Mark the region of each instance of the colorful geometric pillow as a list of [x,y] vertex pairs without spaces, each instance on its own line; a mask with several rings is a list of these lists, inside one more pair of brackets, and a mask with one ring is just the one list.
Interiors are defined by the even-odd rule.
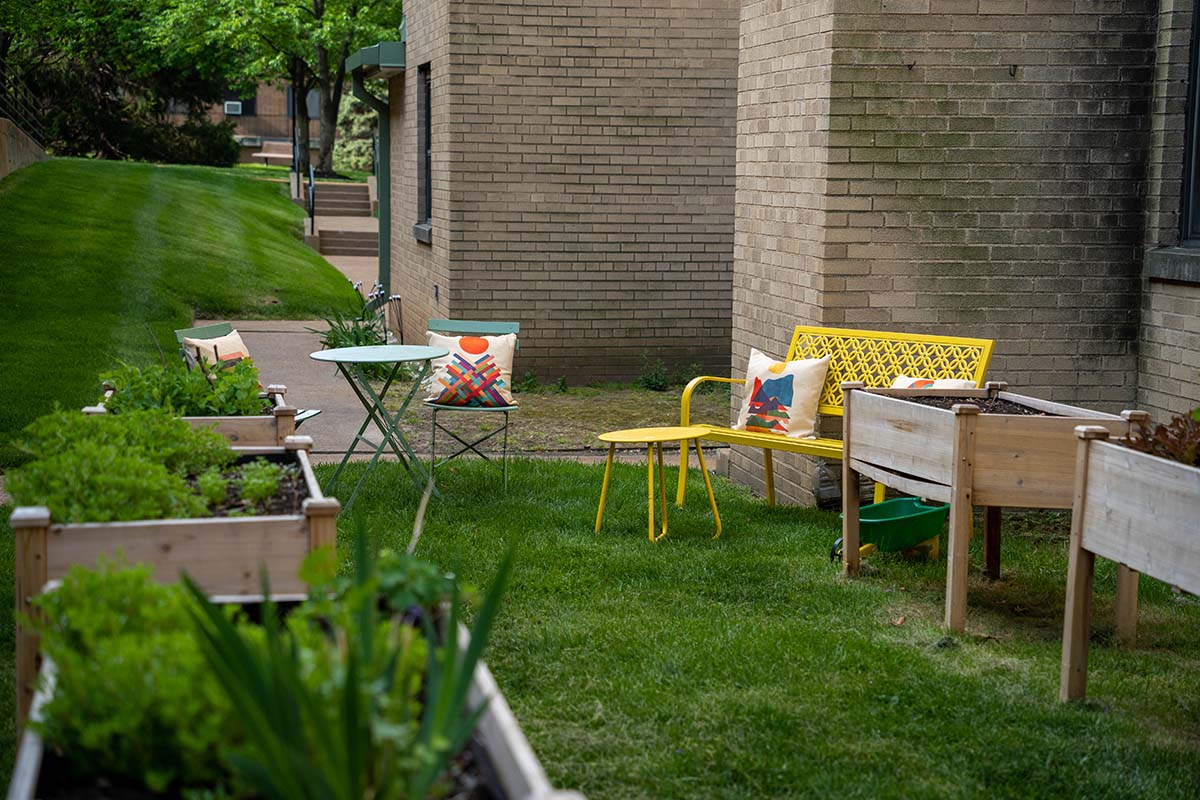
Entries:
[[510,391],[512,363],[516,344],[516,335],[483,336],[477,335],[447,336],[427,331],[430,346],[446,348],[450,355],[432,361],[433,372],[425,384],[427,395],[424,401],[443,405],[473,407],[504,407],[517,405]]
[[937,379],[915,378],[901,375],[894,379],[890,388],[947,390],[962,389],[974,389],[978,386],[974,381],[962,379]]
[[785,435],[795,438],[814,438],[818,403],[830,361],[830,356],[821,358],[778,362],[757,350],[752,348],[747,370],[745,394],[735,429]]
[[204,360],[208,365],[218,367],[222,369],[229,369],[242,360],[250,358],[249,352],[237,331],[233,330],[227,335],[215,338],[201,339],[184,337],[183,344],[188,354],[194,357],[197,363]]

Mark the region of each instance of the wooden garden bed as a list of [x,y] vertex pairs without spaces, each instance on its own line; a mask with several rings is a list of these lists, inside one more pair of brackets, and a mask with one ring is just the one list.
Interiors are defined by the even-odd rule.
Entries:
[[1108,442],[1109,431],[1103,427],[1083,426],[1077,429],[1076,479],[1066,597],[1060,691],[1062,701],[1085,697],[1094,564],[1097,555],[1117,561],[1116,627],[1118,638],[1129,643],[1136,635],[1138,575],[1144,573],[1192,593],[1200,594],[1200,538],[1197,520],[1200,513],[1200,468],[1172,461]]
[[[1075,486],[1075,426],[1101,425],[1115,437],[1127,437],[1131,426],[1147,417],[1143,412],[1127,412],[1118,416],[1006,392],[1006,384],[990,383],[983,389],[950,391],[867,389],[859,383],[847,383],[843,437],[846,445],[843,466],[843,546],[847,573],[857,573],[859,534],[858,503],[860,474],[905,493],[951,504],[945,623],[952,631],[965,628],[967,563],[974,505],[986,507],[985,544],[987,574],[999,577],[1000,507],[1071,508]],[[971,402],[1008,401],[1026,407],[1019,413],[984,413]],[[908,400],[917,397],[943,397],[944,409]]]
[[[476,667],[469,692],[468,708],[473,712],[486,702],[486,710],[480,718],[472,740],[482,781],[490,796],[512,800],[586,800],[579,792],[556,790],[552,787],[543,768],[486,665],[481,661]],[[38,733],[27,727],[22,733],[7,800],[33,800],[37,798],[45,751],[44,742]],[[46,658],[41,665],[40,688],[32,700],[30,719],[37,719],[42,706],[54,695],[54,663]],[[243,604],[261,602],[261,596],[213,598],[218,601]],[[469,633],[465,627],[459,627],[460,646],[465,651],[469,643]],[[285,602],[302,600],[299,595],[276,595],[275,600]]]
[[[257,447],[241,451],[297,464],[308,489],[299,514],[284,515],[158,520],[104,523],[54,524],[46,507],[16,507],[10,520],[16,538],[15,571],[16,608],[18,615],[32,613],[31,599],[48,581],[61,579],[73,565],[93,566],[101,556],[116,557],[120,552],[129,563],[144,563],[154,567],[156,579],[173,583],[184,570],[211,595],[253,596],[261,590],[260,575],[265,570],[273,590],[283,594],[305,593],[306,587],[298,576],[300,566],[310,551],[322,546],[335,547],[338,500],[324,497],[308,458],[312,438],[292,436],[277,448]],[[37,671],[37,636],[18,625],[16,635],[18,728],[23,723],[33,697],[32,683]]]
[[[182,417],[195,427],[211,426],[228,440],[232,446],[241,448],[282,447],[288,437],[295,435],[298,410],[286,402],[287,386],[280,384],[271,384],[264,393],[264,407],[270,407],[270,413],[248,416],[234,416]],[[104,400],[94,406],[82,408],[84,414],[106,414],[105,401],[113,395],[113,389],[105,385]]]

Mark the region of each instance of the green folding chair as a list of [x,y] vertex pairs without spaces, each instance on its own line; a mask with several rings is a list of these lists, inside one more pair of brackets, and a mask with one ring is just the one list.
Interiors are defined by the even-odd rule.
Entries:
[[[184,338],[199,339],[209,339],[218,338],[230,334],[233,330],[231,323],[216,323],[184,329],[178,329],[174,331],[178,343],[180,347],[180,354],[189,370],[198,367],[197,355],[189,350],[184,344]],[[322,413],[321,409],[299,409],[294,422],[297,428],[304,422]]]
[[[437,468],[466,453],[473,452],[485,462],[501,470],[505,492],[508,485],[508,443],[509,413],[516,409],[516,405],[501,407],[454,406],[425,401],[424,405],[432,410],[431,465],[431,477],[435,478]],[[469,335],[494,336],[519,333],[519,322],[494,322],[438,319],[429,321],[427,331],[444,335]],[[478,438],[470,441],[439,422],[438,415],[445,412],[498,414],[503,416],[503,423],[501,427]],[[451,437],[460,447],[455,452],[440,459],[437,457],[436,444],[439,431]],[[498,465],[480,446],[499,435],[503,435],[501,459]]]

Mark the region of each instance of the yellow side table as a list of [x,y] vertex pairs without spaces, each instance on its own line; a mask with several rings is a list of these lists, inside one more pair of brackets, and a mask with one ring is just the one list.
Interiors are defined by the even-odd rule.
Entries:
[[[687,470],[688,442],[694,443],[698,458],[701,472],[704,478],[716,526],[715,539],[721,535],[722,526],[700,442],[707,430],[699,427],[656,427],[615,431],[598,435],[599,440],[609,443],[609,447],[595,527],[596,534],[600,531],[616,444],[646,443],[648,454],[648,503],[649,541],[657,541],[666,536],[668,530],[665,480],[663,466],[662,442],[679,441],[681,446],[680,459],[680,470]],[[655,449],[657,453],[661,506],[661,534],[655,535],[655,512],[654,463]]]

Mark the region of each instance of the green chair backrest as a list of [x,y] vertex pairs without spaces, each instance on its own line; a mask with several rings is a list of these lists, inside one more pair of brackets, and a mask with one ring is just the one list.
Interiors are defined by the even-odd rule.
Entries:
[[427,329],[432,332],[444,334],[459,334],[494,335],[519,334],[520,324],[516,322],[490,321],[455,320],[438,319],[429,321]]
[[175,330],[177,342],[182,345],[184,338],[205,339],[209,339],[216,338],[227,335],[233,331],[231,323],[216,323],[207,325],[184,329]]

